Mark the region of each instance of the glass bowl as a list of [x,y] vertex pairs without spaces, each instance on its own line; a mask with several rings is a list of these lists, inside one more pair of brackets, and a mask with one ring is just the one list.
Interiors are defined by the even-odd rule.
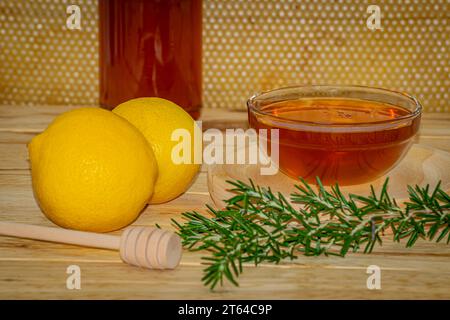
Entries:
[[[278,166],[283,173],[295,178],[301,177],[310,182],[315,182],[318,176],[325,185],[338,183],[342,185],[350,185],[366,183],[384,175],[398,164],[408,151],[419,128],[422,108],[417,99],[405,93],[383,89],[360,86],[325,86],[299,86],[280,88],[255,95],[247,101],[249,127],[256,129],[269,129],[267,146],[273,145],[267,151],[271,155],[271,148],[278,148],[279,155]],[[274,129],[279,129],[279,141],[270,141],[270,131]]]

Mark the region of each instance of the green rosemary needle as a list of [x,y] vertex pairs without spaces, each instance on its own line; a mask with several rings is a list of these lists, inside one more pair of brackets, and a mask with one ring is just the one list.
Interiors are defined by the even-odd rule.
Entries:
[[303,180],[296,186],[296,192],[290,195],[291,203],[298,204],[298,208],[294,208],[281,193],[274,193],[271,189],[257,186],[251,181],[247,184],[241,181],[228,181],[235,195],[225,201],[227,206],[221,210],[206,206],[213,217],[207,217],[197,212],[186,212],[182,214],[184,224],[172,220],[183,242],[183,246],[192,251],[204,250],[209,252],[209,256],[203,257],[206,266],[202,280],[205,285],[213,289],[226,279],[238,287],[237,279],[243,271],[243,263],[253,263],[257,265],[262,262],[277,263],[284,259],[296,259],[300,253],[307,256],[330,255],[344,256],[350,251],[356,252],[362,249],[366,253],[371,253],[376,244],[382,245],[382,233],[391,228],[394,241],[407,239],[406,246],[411,248],[419,238],[440,242],[446,237],[446,243],[450,243],[450,196],[441,189],[440,182],[433,190],[428,187],[408,186],[409,199],[401,206],[388,194],[388,178],[377,195],[372,185],[369,196],[354,195],[344,196],[337,184],[327,191],[318,178],[316,190]]

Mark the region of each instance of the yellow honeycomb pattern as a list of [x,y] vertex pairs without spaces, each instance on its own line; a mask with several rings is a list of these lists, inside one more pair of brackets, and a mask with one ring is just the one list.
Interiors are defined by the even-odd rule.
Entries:
[[[428,112],[450,112],[450,61],[449,57],[450,37],[450,2],[446,0],[378,0],[365,1],[351,0],[312,0],[308,1],[292,0],[204,0],[203,27],[203,58],[204,106],[213,108],[244,109],[246,99],[255,92],[295,84],[354,84],[383,87],[405,91],[418,97]],[[0,5],[0,104],[60,104],[87,105],[98,104],[98,17],[96,0],[1,0]],[[66,7],[76,3],[81,9],[81,30],[68,30],[66,26]],[[370,30],[365,23],[368,17],[367,8],[372,3],[381,8],[381,30]]]

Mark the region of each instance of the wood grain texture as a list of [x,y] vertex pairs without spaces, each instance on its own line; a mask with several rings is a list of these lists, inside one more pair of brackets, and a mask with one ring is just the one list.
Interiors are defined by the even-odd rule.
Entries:
[[[0,237],[0,299],[16,299],[20,298],[37,299],[61,298],[70,299],[224,299],[265,299],[269,298],[308,299],[328,298],[333,299],[351,298],[386,299],[412,298],[423,299],[450,299],[450,246],[421,241],[412,249],[407,249],[402,245],[388,240],[371,255],[351,254],[347,258],[304,257],[277,265],[265,264],[257,268],[247,265],[238,288],[227,285],[213,293],[201,285],[202,267],[200,258],[204,253],[199,252],[193,253],[185,251],[179,268],[171,271],[145,270],[125,265],[120,260],[116,252],[22,239]],[[34,201],[31,185],[26,144],[35,133],[42,131],[55,115],[72,107],[16,107],[0,106],[0,220],[53,226],[43,215]],[[157,223],[164,227],[172,230],[171,218],[180,219],[180,213],[189,210],[196,210],[207,215],[204,205],[212,202],[208,194],[206,168],[202,169],[195,182],[187,192],[170,203],[148,206],[133,225],[151,226]],[[426,114],[422,122],[421,135],[417,142],[443,150],[450,151],[450,116],[446,114]],[[204,110],[204,127],[240,127],[246,125],[246,113],[217,110]],[[366,286],[366,268],[373,263],[382,268],[382,290],[368,290]],[[66,290],[66,269],[71,263],[81,267],[81,290]]]

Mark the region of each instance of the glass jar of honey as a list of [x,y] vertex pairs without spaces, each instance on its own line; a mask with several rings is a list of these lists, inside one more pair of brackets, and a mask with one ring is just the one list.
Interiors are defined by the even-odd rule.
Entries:
[[181,106],[195,118],[199,118],[202,101],[202,72],[201,68],[202,58],[202,0],[99,0],[100,76],[100,105],[105,108],[112,109],[119,104],[130,99],[140,97],[156,96],[170,100]]

